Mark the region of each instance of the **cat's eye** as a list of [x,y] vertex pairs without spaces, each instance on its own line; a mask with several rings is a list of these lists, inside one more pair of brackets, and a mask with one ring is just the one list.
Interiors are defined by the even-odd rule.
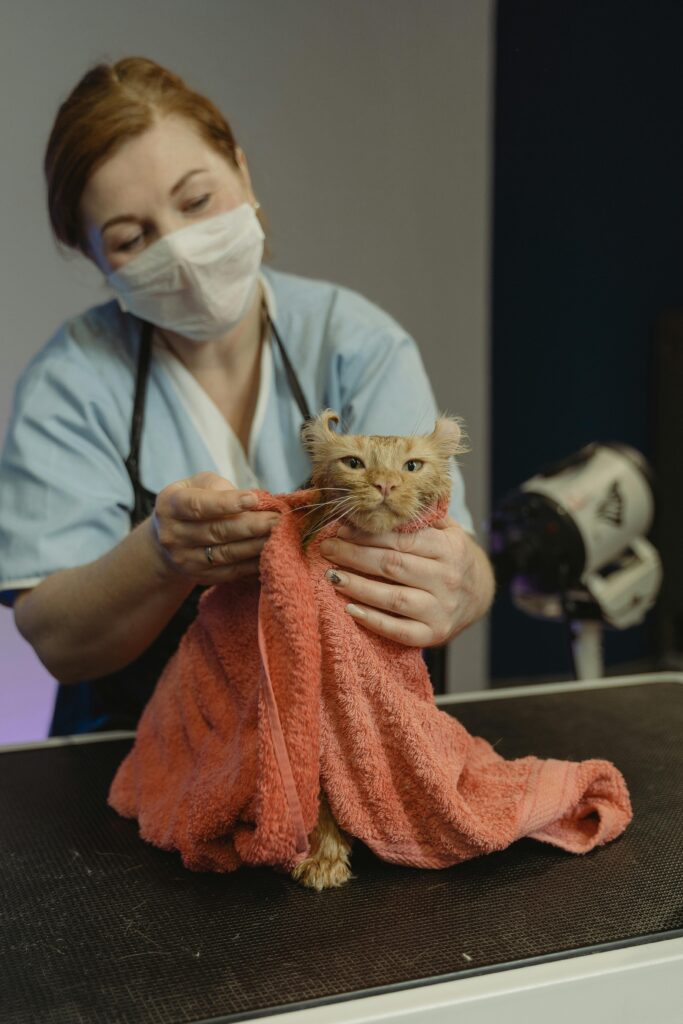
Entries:
[[345,457],[342,457],[340,461],[352,469],[365,468],[363,462],[358,458],[354,456],[349,456]]
[[418,470],[423,466],[424,462],[421,460],[411,459],[404,464],[403,469],[409,472],[414,472]]

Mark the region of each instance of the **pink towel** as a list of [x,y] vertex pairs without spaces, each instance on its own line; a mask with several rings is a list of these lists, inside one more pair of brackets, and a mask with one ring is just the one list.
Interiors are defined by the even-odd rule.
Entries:
[[[319,552],[321,540],[338,532],[338,522],[323,528],[304,548],[301,539],[308,521],[300,507],[311,503],[313,491],[276,496],[259,491],[260,508],[284,512],[262,551],[260,578],[216,586],[203,593],[198,614],[162,675],[142,715],[133,748],[121,764],[111,786],[108,803],[125,817],[137,818],[142,838],[166,850],[179,850],[186,868],[229,872],[242,865],[269,865],[288,872],[309,853],[308,835],[317,823],[321,783],[338,825],[387,861],[428,868],[444,867],[503,848],[525,835],[579,854],[618,837],[633,817],[628,792],[621,773],[605,759],[574,762],[527,757],[505,761],[485,739],[471,736],[457,720],[437,708],[420,650],[396,644],[368,631],[345,611],[346,600],[323,576],[330,564]],[[432,510],[430,522],[444,513],[442,507]]]

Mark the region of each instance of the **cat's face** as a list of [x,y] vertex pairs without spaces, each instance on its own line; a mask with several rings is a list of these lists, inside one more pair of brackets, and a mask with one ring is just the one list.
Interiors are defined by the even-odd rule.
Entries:
[[402,436],[352,435],[335,433],[330,426],[339,419],[333,411],[327,410],[302,428],[302,442],[313,458],[312,482],[315,487],[339,489],[322,491],[322,501],[337,503],[327,505],[327,519],[341,516],[361,529],[372,533],[390,530],[417,517],[437,500],[449,497],[451,484],[449,469],[450,457],[466,451],[460,423],[456,418],[442,417],[437,420],[434,431],[428,435]]

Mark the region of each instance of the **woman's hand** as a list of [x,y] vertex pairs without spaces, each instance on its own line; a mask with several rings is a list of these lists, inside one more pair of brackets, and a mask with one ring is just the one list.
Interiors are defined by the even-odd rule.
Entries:
[[205,472],[170,484],[158,494],[151,519],[155,548],[165,568],[200,584],[211,585],[235,580],[258,572],[260,553],[271,530],[279,518],[278,512],[248,511],[258,504],[258,497],[251,492],[236,489],[231,482],[211,472]]
[[371,631],[408,646],[428,647],[443,644],[481,617],[487,611],[493,597],[494,579],[488,558],[473,538],[452,519],[448,517],[431,526],[413,533],[386,532],[381,534],[368,534],[347,526],[341,528],[337,539],[326,540],[321,545],[321,553],[334,564],[378,578],[368,579],[353,572],[328,570],[327,577],[335,575],[341,580],[333,586],[351,600],[346,610]]

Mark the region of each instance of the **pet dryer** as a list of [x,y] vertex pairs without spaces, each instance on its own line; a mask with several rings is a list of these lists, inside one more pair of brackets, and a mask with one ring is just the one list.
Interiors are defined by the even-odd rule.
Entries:
[[643,455],[626,444],[593,442],[567,458],[544,469],[505,497],[491,520],[490,549],[498,585],[510,587],[513,604],[534,617],[567,621],[570,630],[576,678],[597,678],[603,674],[602,633],[604,626],[621,630],[640,623],[653,604],[661,584],[662,570],[658,552],[646,537],[652,525],[655,506],[651,471]]

